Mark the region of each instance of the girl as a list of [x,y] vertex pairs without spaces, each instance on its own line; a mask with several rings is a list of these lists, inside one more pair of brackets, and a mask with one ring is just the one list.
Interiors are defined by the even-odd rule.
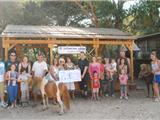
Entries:
[[28,60],[28,57],[26,56],[24,56],[21,63],[19,65],[19,75],[20,73],[18,80],[19,83],[20,81],[20,89],[18,90],[21,90],[21,96],[20,99],[21,97],[21,102],[22,106],[24,101],[25,102],[29,103],[29,79],[31,76],[30,77],[31,69],[31,65]]
[[[69,82],[71,83],[66,83],[67,87],[71,94],[72,99],[76,98],[75,97],[74,92],[75,91],[75,87],[74,82]],[[66,68],[67,70],[71,70],[75,68],[75,67],[70,58],[71,57],[67,57]]]
[[99,100],[99,90],[100,86],[99,75],[96,70],[95,72],[94,70],[92,80],[92,98],[90,99],[95,100]]
[[18,81],[17,80],[18,76],[18,72],[14,71],[16,70],[16,68],[15,64],[12,64],[11,66],[11,70],[8,71],[6,75],[6,79],[8,82],[7,88],[8,98],[9,103],[11,103],[8,108],[10,108],[11,105],[11,108],[16,107],[16,100],[18,93]]
[[124,99],[128,100],[127,93],[127,85],[128,77],[126,72],[124,68],[123,70],[122,68],[121,73],[119,76],[120,86],[120,90],[121,94],[120,99],[126,98]]
[[152,61],[151,63],[152,71],[153,75],[154,73],[154,87],[155,99],[156,103],[158,101],[160,101],[159,92],[160,77],[160,61],[157,57],[156,52],[152,52],[150,56]]

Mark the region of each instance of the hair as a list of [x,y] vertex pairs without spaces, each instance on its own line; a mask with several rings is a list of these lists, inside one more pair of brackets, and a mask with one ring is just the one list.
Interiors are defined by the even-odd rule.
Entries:
[[152,51],[151,54],[152,55],[157,57],[157,52],[156,51]]
[[124,58],[120,58],[119,65],[121,65],[121,61],[124,60],[124,64],[127,65],[128,65],[128,63],[127,59]]
[[10,56],[13,52],[16,56],[17,55],[15,51],[11,51],[10,54]]

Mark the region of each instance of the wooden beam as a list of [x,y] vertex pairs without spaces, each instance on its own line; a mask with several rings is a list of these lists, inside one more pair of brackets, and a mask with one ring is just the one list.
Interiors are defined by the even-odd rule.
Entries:
[[48,46],[50,50],[50,65],[52,65],[52,62],[54,58],[53,57],[53,44],[48,44]]

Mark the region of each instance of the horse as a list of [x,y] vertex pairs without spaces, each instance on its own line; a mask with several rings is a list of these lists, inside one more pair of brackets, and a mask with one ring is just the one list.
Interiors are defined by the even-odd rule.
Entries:
[[[47,109],[49,106],[48,98],[49,100],[49,98],[55,100],[55,97],[57,101],[60,106],[60,109],[59,114],[61,115],[65,112],[66,108],[68,111],[70,108],[70,96],[66,85],[65,84],[58,81],[51,80],[48,82],[46,75],[44,78],[36,77],[32,78],[35,79],[32,81],[36,81],[38,82],[37,85],[38,85],[41,92],[43,103],[43,110]],[[49,73],[48,75],[50,75]]]
[[146,84],[147,90],[147,97],[149,97],[150,93],[150,84],[152,87],[152,92],[154,97],[153,83],[154,75],[151,70],[150,66],[146,64],[141,64],[140,66],[141,70],[139,74],[138,79],[144,80]]

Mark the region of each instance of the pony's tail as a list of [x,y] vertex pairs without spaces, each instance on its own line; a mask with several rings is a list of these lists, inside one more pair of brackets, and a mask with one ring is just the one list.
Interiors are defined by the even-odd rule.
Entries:
[[68,90],[66,86],[62,86],[64,87],[63,91],[64,89],[62,96],[63,101],[65,106],[69,111],[70,107],[70,96]]

